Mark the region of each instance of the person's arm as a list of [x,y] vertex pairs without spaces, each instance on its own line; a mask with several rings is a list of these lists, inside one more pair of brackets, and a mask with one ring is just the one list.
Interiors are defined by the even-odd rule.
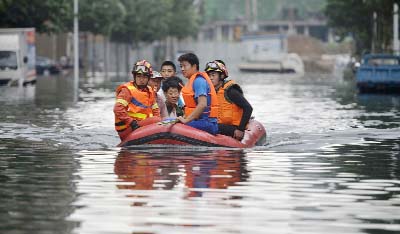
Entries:
[[194,99],[195,98],[197,98],[197,103],[196,107],[190,115],[185,118],[181,116],[182,117],[178,117],[178,120],[183,123],[187,123],[200,117],[200,116],[204,111],[204,110],[207,106],[207,97],[208,91],[211,87],[208,86],[207,81],[202,76],[196,78],[196,79],[193,83],[193,89],[195,93]]
[[117,97],[115,105],[113,110],[116,117],[122,121],[127,125],[131,125],[130,124],[133,120],[134,119],[130,117],[127,112],[128,108],[128,105],[130,101],[130,93],[128,89],[123,88],[118,94]]
[[243,109],[243,114],[240,123],[238,127],[238,130],[243,131],[245,130],[246,126],[249,121],[250,120],[253,109],[249,102],[247,100],[243,95],[243,94],[236,89],[232,88],[230,88],[228,93],[227,95],[230,100],[241,108]]
[[198,100],[197,106],[196,107],[190,115],[185,118],[181,117],[179,117],[177,118],[181,121],[179,122],[186,123],[191,122],[191,121],[196,119],[202,114],[204,110],[207,106],[207,97],[203,95],[201,96],[199,96],[197,100]]
[[157,100],[155,100],[152,106],[152,113],[154,117],[160,117],[160,110],[158,105]]
[[168,113],[167,108],[165,102],[161,96],[157,93],[157,103],[159,108],[160,116],[161,118],[165,118],[168,117]]

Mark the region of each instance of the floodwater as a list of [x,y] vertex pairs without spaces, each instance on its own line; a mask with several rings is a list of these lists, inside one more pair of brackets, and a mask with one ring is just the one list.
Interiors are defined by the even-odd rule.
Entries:
[[338,233],[345,234],[366,233],[377,234],[400,233],[400,95],[359,95],[351,82],[320,74],[308,74],[304,78],[259,74],[235,74],[254,108],[254,116],[267,127],[268,145],[245,150],[193,147],[137,147],[129,149],[115,148],[119,141],[113,129],[113,117],[114,89],[121,81],[107,80],[96,78],[81,80],[78,102],[74,101],[73,83],[71,77],[39,77],[37,85],[22,89],[0,87],[0,233],[97,233],[161,234],[178,233],[209,233],[255,234],[262,233],[303,234]]

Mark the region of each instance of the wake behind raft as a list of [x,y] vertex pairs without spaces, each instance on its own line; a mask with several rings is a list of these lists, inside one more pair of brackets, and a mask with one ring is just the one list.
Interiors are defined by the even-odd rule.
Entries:
[[180,123],[168,124],[162,124],[156,123],[144,126],[134,131],[123,140],[117,147],[124,147],[128,146],[149,144],[156,145],[186,145],[199,146],[218,147],[241,148],[247,148],[264,145],[266,144],[266,131],[262,124],[252,118],[249,122],[242,141],[239,141],[231,137],[219,134],[213,135],[206,132]]

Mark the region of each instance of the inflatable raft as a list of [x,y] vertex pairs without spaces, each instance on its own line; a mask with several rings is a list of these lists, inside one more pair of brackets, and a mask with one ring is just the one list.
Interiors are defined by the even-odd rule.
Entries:
[[213,135],[201,130],[179,123],[165,125],[156,123],[141,127],[133,132],[120,143],[117,147],[123,147],[135,145],[151,144],[162,145],[190,145],[199,146],[220,147],[243,148],[247,148],[255,146],[265,145],[266,141],[266,131],[262,124],[252,118],[249,123],[242,141],[239,141],[231,137],[219,134]]

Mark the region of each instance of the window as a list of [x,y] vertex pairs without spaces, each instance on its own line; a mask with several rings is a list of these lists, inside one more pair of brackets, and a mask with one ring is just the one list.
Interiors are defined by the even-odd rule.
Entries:
[[16,52],[12,51],[0,51],[0,70],[6,70],[10,69],[13,70],[17,70],[18,66]]
[[399,65],[399,60],[395,58],[372,58],[368,60],[368,65],[372,65],[376,66],[381,65]]

